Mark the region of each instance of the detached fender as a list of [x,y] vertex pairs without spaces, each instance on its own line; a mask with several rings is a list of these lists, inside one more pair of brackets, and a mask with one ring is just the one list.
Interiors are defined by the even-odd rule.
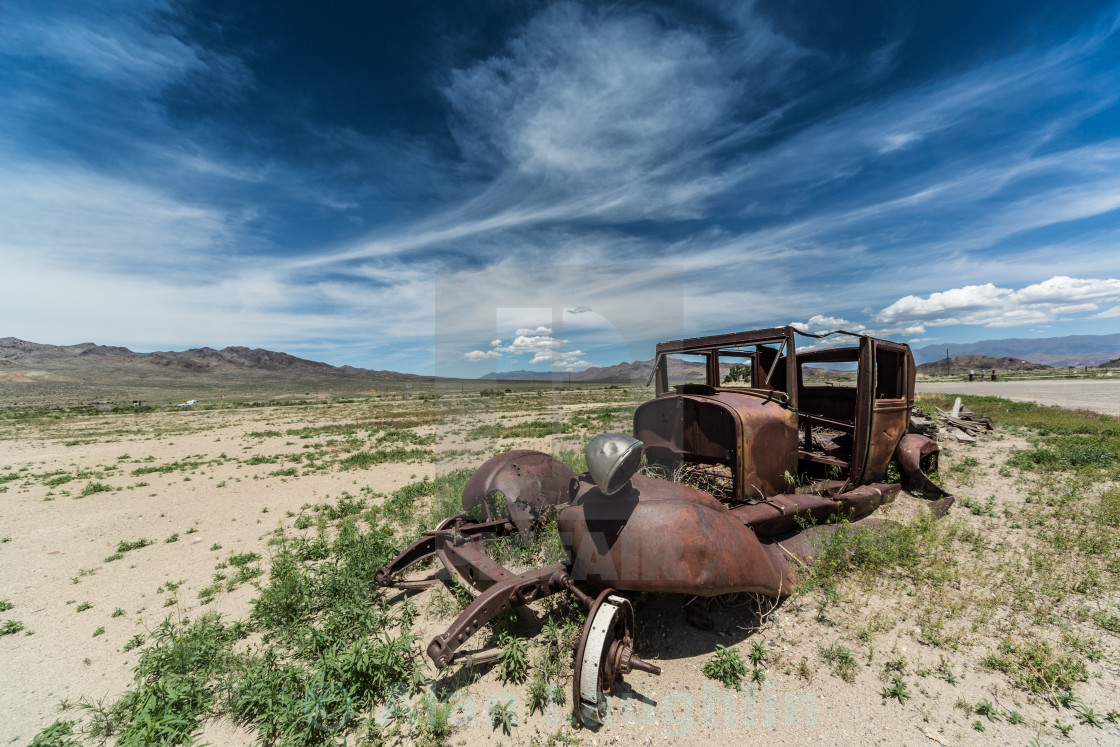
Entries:
[[522,449],[499,454],[480,466],[467,482],[462,495],[462,505],[467,512],[480,506],[485,521],[494,520],[486,497],[497,490],[504,494],[510,518],[524,539],[531,540],[537,524],[550,518],[555,507],[570,502],[578,485],[575,472],[564,464],[543,452]]
[[952,496],[929,478],[925,470],[936,471],[937,458],[940,448],[936,441],[924,435],[909,432],[900,441],[894,454],[900,468],[902,486],[908,491],[920,494],[925,498],[938,501],[933,510],[938,517],[944,515],[955,500]]

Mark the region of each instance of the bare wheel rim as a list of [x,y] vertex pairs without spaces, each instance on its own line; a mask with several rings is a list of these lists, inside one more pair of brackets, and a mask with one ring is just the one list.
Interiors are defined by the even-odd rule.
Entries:
[[632,608],[628,600],[615,594],[613,589],[606,589],[597,598],[589,611],[588,618],[577,648],[573,686],[573,704],[576,717],[582,723],[589,726],[599,726],[607,708],[606,693],[611,691],[620,673],[619,662],[614,660],[621,647],[631,647],[633,643],[634,618]]

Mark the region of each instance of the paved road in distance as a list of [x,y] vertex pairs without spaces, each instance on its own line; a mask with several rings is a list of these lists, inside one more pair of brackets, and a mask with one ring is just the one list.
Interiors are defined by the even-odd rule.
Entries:
[[1087,380],[1067,379],[1050,380],[953,382],[917,382],[917,392],[944,392],[948,393],[997,396],[1016,401],[1032,401],[1048,405],[1057,405],[1069,408],[1081,408],[1112,415],[1120,415],[1120,379],[1112,380],[1091,379]]

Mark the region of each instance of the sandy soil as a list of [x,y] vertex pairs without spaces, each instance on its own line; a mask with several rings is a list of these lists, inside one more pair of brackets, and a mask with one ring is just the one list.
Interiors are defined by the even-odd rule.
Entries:
[[[23,622],[26,631],[0,638],[0,690],[8,694],[0,720],[0,744],[24,744],[57,717],[77,718],[79,711],[61,707],[82,698],[113,700],[129,685],[138,651],[122,652],[129,639],[172,613],[193,616],[203,609],[196,596],[228,554],[255,551],[267,557],[265,535],[303,506],[366,487],[388,492],[415,480],[483,459],[470,453],[445,462],[385,464],[363,471],[331,471],[292,478],[271,475],[281,464],[246,465],[245,457],[296,452],[307,442],[294,438],[251,436],[346,418],[337,408],[280,408],[268,410],[187,411],[139,418],[114,416],[57,424],[15,427],[0,435],[0,465],[36,473],[89,470],[114,490],[80,496],[88,478],[49,488],[40,480],[7,482],[0,519],[0,596],[14,605],[3,617]],[[585,745],[728,743],[731,731],[774,744],[1022,744],[1034,736],[1052,743],[1054,709],[1010,688],[1006,678],[978,665],[991,640],[962,627],[963,650],[947,651],[924,642],[914,613],[918,600],[885,593],[852,593],[824,615],[818,615],[817,598],[791,596],[755,630],[748,607],[714,605],[710,632],[687,625],[681,597],[663,597],[638,608],[643,636],[654,648],[638,652],[663,667],[662,677],[629,674],[623,697],[613,699],[610,722],[597,731],[575,730]],[[529,743],[537,730],[546,735],[572,726],[567,708],[529,716],[524,685],[502,685],[493,672],[460,693],[453,743]],[[995,473],[1008,451],[1025,441],[1002,435],[966,449],[982,466],[951,487],[959,496],[998,496],[999,505],[1014,510],[1026,495]],[[734,692],[703,676],[700,670],[718,645],[747,647],[761,640],[772,653],[763,685]],[[1100,712],[1120,704],[1120,640],[1107,635],[1099,640],[1105,658],[1089,665],[1092,676],[1077,692]],[[1024,714],[1027,726],[990,722],[982,734],[954,703],[984,699]],[[463,442],[463,432],[479,422],[496,422],[500,416],[490,415],[418,428],[441,436],[436,451],[485,448],[487,443]],[[912,696],[905,705],[883,699],[883,662],[893,657],[906,659]],[[818,655],[821,645],[849,646],[861,663],[853,684],[834,676]],[[234,618],[246,618],[255,589],[247,583],[208,606]],[[519,725],[510,737],[490,728],[489,705],[513,700]],[[214,744],[249,744],[252,734],[221,722],[207,724],[203,736]],[[1077,744],[1120,744],[1120,726],[1099,730],[1077,725],[1072,735]],[[132,476],[138,465],[201,462],[195,469]],[[945,656],[961,681],[955,685],[919,671],[936,669]],[[417,631],[425,642],[451,622],[422,616]],[[154,543],[107,562],[121,540],[153,539]],[[885,513],[903,516],[923,504],[905,493]],[[549,451],[562,443],[546,438],[516,444]],[[944,458],[943,470],[964,455],[955,445]],[[428,609],[433,591],[415,597],[421,611]],[[855,643],[860,628],[872,630],[865,645]],[[809,671],[797,673],[804,657]]]

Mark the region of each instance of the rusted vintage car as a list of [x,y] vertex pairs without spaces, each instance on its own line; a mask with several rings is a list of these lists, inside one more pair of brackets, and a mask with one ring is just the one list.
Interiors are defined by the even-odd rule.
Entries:
[[[588,473],[579,474],[545,453],[523,449],[499,454],[482,465],[469,480],[462,495],[463,513],[445,519],[376,574],[379,585],[404,589],[421,588],[438,581],[402,579],[409,566],[432,556],[478,595],[446,631],[432,639],[426,653],[440,670],[456,662],[492,662],[497,653],[456,654],[469,638],[500,613],[555,593],[571,594],[589,610],[576,653],[572,700],[576,718],[588,725],[601,722],[608,694],[621,676],[635,669],[659,675],[660,669],[634,655],[634,612],[623,592],[667,592],[710,597],[739,591],[777,597],[790,593],[838,517],[857,526],[903,488],[937,501],[935,511],[942,514],[953,501],[924,474],[938,451],[934,440],[908,431],[916,377],[913,357],[907,345],[839,331],[855,344],[796,353],[797,329],[785,327],[659,343],[655,365],[656,397],[635,409],[633,435],[599,434],[587,446]],[[483,542],[516,533],[529,540],[553,518],[568,558],[548,567],[515,573],[486,555]],[[701,356],[705,362],[706,382],[669,386],[669,356]],[[675,474],[683,467],[700,476],[708,491],[655,476]],[[748,380],[727,382],[720,377],[726,362],[735,362]],[[811,375],[831,366],[851,371],[828,382]],[[897,465],[898,482],[885,482],[892,463]]]

